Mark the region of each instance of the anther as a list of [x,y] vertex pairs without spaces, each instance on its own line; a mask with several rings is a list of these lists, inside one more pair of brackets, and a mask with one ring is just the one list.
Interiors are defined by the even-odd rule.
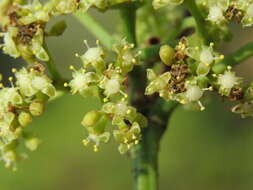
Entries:
[[64,87],[68,87],[69,85],[66,81],[64,84]]

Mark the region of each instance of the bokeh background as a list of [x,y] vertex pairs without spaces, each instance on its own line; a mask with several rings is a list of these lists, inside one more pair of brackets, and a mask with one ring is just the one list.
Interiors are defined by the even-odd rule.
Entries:
[[[171,118],[169,128],[162,139],[160,157],[160,182],[161,190],[248,190],[253,189],[253,119],[242,119],[229,111],[229,105],[223,103],[221,99],[214,97],[210,101],[205,111],[197,112],[186,110],[180,107],[175,111]],[[18,171],[13,172],[5,168],[0,163],[0,190],[67,190],[71,189],[78,190],[127,190],[132,189],[131,162],[127,156],[123,156],[118,153],[116,144],[112,142],[103,146],[98,153],[94,153],[91,148],[84,148],[81,143],[85,133],[80,121],[85,113],[93,107],[98,107],[96,100],[91,98],[85,99],[77,95],[67,95],[48,104],[46,113],[41,117],[35,119],[30,128],[40,136],[42,143],[38,150],[29,154],[29,158],[19,164]],[[87,38],[90,44],[94,44],[95,40],[74,18],[68,16],[55,19],[52,23],[62,19],[66,19],[68,27],[65,33],[60,37],[48,39],[49,47],[57,63],[57,67],[65,76],[70,77],[69,64],[78,65],[80,61],[73,55],[77,52],[82,53],[86,50],[82,41]],[[232,42],[223,46],[222,51],[227,54],[253,39],[253,29],[244,30],[232,25],[235,38]],[[103,14],[92,12],[98,21],[114,35],[118,19],[118,12],[110,11]],[[0,54],[1,67],[0,72],[6,75],[10,74],[11,67],[15,66],[20,67],[23,61],[12,59],[5,55]],[[239,75],[245,77],[248,81],[253,80],[252,72],[253,68],[252,59],[235,68]]]

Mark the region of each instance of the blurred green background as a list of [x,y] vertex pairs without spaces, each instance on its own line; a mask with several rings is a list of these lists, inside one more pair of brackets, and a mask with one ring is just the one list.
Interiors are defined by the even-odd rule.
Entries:
[[[240,116],[230,113],[229,105],[223,104],[221,99],[213,98],[204,112],[198,112],[188,111],[179,106],[172,116],[169,128],[161,141],[160,164],[160,184],[162,190],[248,190],[253,189],[253,119],[247,119],[242,120]],[[131,162],[126,155],[122,156],[118,153],[116,144],[112,142],[103,146],[98,153],[94,153],[90,147],[84,149],[81,142],[85,135],[84,129],[80,124],[83,115],[92,108],[98,106],[96,100],[91,98],[85,99],[79,96],[68,95],[48,104],[46,113],[42,117],[36,118],[30,128],[40,136],[42,143],[38,150],[29,154],[29,158],[19,164],[17,172],[13,172],[0,165],[0,190],[67,190],[71,189],[78,190],[128,190],[132,188]],[[49,47],[57,62],[57,66],[64,75],[70,77],[70,71],[68,71],[68,64],[79,65],[79,61],[73,54],[77,52],[82,54],[85,50],[82,40],[86,39],[93,45],[95,41],[91,36],[78,22],[71,17],[62,17],[54,20],[67,19],[68,28],[62,37],[48,39]],[[253,30],[243,30],[232,26],[236,37],[230,44],[224,44],[223,50],[226,54],[238,48],[252,38]],[[104,14],[91,12],[113,35],[118,19],[117,12],[108,12]],[[1,67],[1,72],[8,75],[11,67],[21,64],[5,55],[0,55]],[[241,65],[237,70],[240,76],[243,76],[252,81],[252,59]]]

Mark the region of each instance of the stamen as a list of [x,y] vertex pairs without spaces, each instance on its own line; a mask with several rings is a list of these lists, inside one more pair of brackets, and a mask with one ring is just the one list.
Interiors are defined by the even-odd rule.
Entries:
[[197,102],[200,107],[201,112],[202,111],[206,109],[205,108],[199,100],[198,102]]
[[85,40],[83,41],[87,48],[88,50],[90,48],[88,44],[87,40]]

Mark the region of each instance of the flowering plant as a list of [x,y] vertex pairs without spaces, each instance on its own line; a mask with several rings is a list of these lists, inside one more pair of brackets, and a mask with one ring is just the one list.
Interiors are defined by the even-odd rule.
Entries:
[[[122,154],[129,153],[136,171],[135,180],[136,189],[158,189],[157,176],[158,170],[157,163],[160,140],[167,127],[167,123],[173,110],[180,105],[190,109],[204,111],[206,106],[205,100],[208,94],[217,94],[227,101],[233,102],[232,112],[239,114],[244,118],[253,116],[253,83],[247,84],[233,71],[233,67],[253,55],[253,43],[251,42],[230,55],[226,56],[219,52],[221,42],[232,40],[228,23],[235,22],[245,28],[253,25],[253,0],[155,0],[151,1],[127,0],[50,0],[46,1],[32,0],[0,0],[0,21],[1,31],[0,36],[4,41],[0,46],[3,52],[14,58],[23,58],[27,64],[21,69],[12,68],[13,76],[9,77],[9,85],[0,84],[0,159],[6,166],[15,170],[18,161],[26,157],[24,153],[20,153],[19,146],[23,143],[27,149],[33,151],[41,144],[38,136],[28,131],[27,126],[32,122],[33,116],[39,116],[44,112],[46,103],[62,95],[69,93],[76,94],[86,97],[95,96],[101,103],[100,108],[89,111],[80,121],[87,133],[82,142],[86,146],[91,144],[95,152],[99,150],[103,143],[107,143],[110,139],[114,139],[118,144],[118,151]],[[91,31],[98,39],[95,47],[89,47],[88,42],[84,40],[87,50],[82,55],[76,54],[77,58],[81,59],[82,63],[78,69],[70,64],[69,68],[72,73],[72,78],[67,80],[58,72],[46,42],[47,37],[61,35],[67,26],[64,21],[58,22],[47,31],[46,25],[52,18],[67,14],[71,14]],[[95,8],[104,11],[111,9],[118,9],[122,19],[122,27],[118,35],[120,40],[113,37],[90,16],[86,11],[91,8]]]

